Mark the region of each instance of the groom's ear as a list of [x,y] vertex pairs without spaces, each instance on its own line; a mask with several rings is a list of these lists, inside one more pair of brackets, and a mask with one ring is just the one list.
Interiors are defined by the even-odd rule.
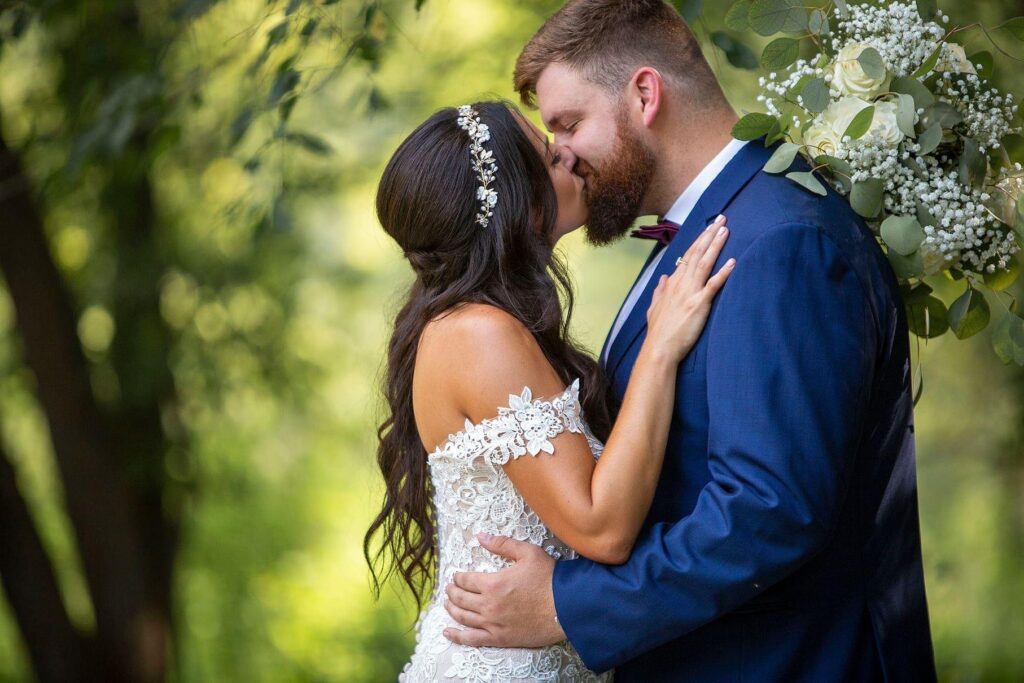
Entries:
[[639,115],[644,127],[651,128],[662,106],[665,94],[664,87],[664,81],[659,71],[652,67],[645,66],[637,70],[630,80],[628,96],[632,101],[630,105]]

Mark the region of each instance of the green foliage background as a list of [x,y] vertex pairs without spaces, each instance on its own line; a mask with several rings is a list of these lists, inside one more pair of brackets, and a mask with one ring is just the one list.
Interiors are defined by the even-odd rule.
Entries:
[[[389,324],[411,273],[374,219],[373,194],[383,165],[400,140],[436,108],[493,96],[512,99],[511,70],[520,46],[560,3],[540,0],[448,0],[380,2],[367,22],[363,3],[341,3],[341,10],[252,0],[192,3],[199,17],[170,44],[152,87],[182,93],[175,124],[154,165],[157,212],[178,258],[162,279],[161,314],[178,336],[171,361],[189,447],[166,458],[168,474],[185,485],[184,532],[175,585],[180,630],[173,678],[184,681],[392,681],[411,651],[414,609],[396,585],[374,603],[359,545],[381,494],[374,461],[374,428],[380,417],[377,386]],[[917,409],[918,471],[928,592],[937,660],[943,681],[1024,680],[1024,622],[1019,615],[1024,593],[1024,375],[993,358],[986,334],[962,343],[947,335],[923,348],[925,394]],[[72,621],[86,629],[93,619],[64,508],[44,422],[20,354],[10,301],[0,287],[0,428],[47,549],[54,560]],[[46,226],[52,249],[80,307],[79,333],[92,365],[94,390],[101,399],[116,401],[121,389],[105,357],[118,332],[109,311],[111,248],[103,218],[93,212],[97,167],[89,167],[54,205]],[[18,42],[6,45],[0,65],[0,124],[12,142],[60,128],[67,115],[55,103],[54,87],[59,71],[46,29],[31,26]],[[597,251],[572,234],[564,242],[580,294],[575,330],[595,352],[649,247],[631,242]],[[246,73],[281,17],[293,10],[331,26],[293,65],[303,79],[289,120],[290,140],[275,138],[265,102],[275,76]],[[755,111],[756,75],[733,67],[707,36],[722,27],[727,4],[706,3],[698,22],[708,54],[736,110]],[[26,680],[29,666],[7,606],[0,596],[0,681]],[[1024,12],[1019,3],[993,0],[944,7],[958,23],[980,20],[992,24]],[[28,159],[32,176],[43,177],[72,153],[67,147],[39,145]],[[1015,93],[1024,93],[1024,69],[1004,59],[996,73]],[[725,32],[760,53],[763,38]],[[373,36],[351,50],[353,34]],[[719,35],[714,44],[737,50]],[[133,40],[114,31],[107,40]]]

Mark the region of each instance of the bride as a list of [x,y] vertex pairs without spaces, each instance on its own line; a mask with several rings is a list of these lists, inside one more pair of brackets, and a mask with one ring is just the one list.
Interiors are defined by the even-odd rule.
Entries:
[[[376,201],[380,224],[402,249],[417,276],[393,326],[384,390],[390,413],[379,429],[378,461],[386,487],[383,507],[365,535],[364,548],[377,591],[393,570],[401,575],[420,605],[429,586],[434,589],[417,622],[415,652],[400,677],[400,681],[610,680],[587,670],[568,641],[546,648],[475,648],[454,644],[443,636],[445,628],[461,628],[444,609],[444,590],[456,571],[498,571],[509,562],[481,547],[476,534],[501,535],[537,544],[556,559],[584,556],[609,565],[625,562],[650,506],[662,464],[678,366],[701,334],[713,299],[736,265],[732,259],[712,277],[711,270],[729,233],[722,216],[697,239],[669,277],[662,276],[648,313],[648,331],[621,406],[612,406],[600,365],[568,335],[573,298],[566,268],[553,249],[557,240],[587,222],[586,188],[570,152],[555,145],[513,107],[502,102],[483,102],[435,113],[401,144],[384,171]],[[375,555],[371,549],[378,534],[382,539]]]

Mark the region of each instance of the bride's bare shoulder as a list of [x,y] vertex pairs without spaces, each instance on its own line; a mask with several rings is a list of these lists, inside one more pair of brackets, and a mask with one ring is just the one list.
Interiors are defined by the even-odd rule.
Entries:
[[447,350],[485,343],[503,345],[537,345],[531,334],[519,319],[499,307],[481,303],[466,303],[448,310],[431,320],[425,327],[421,340],[421,346],[438,346]]
[[417,361],[417,374],[432,384],[442,380],[458,405],[469,417],[481,412],[485,416],[494,412],[496,399],[506,400],[509,393],[520,393],[525,385],[537,392],[553,393],[561,390],[561,383],[536,340],[524,324],[507,311],[492,305],[474,303],[463,305],[436,318],[427,325],[421,338]]

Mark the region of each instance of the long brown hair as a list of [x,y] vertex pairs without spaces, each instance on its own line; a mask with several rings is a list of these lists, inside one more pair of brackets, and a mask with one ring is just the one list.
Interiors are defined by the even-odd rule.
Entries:
[[[371,570],[375,594],[392,572],[399,572],[420,606],[432,576],[437,547],[427,455],[414,422],[412,386],[418,340],[427,323],[467,303],[486,303],[500,308],[517,318],[531,333],[564,383],[581,378],[581,404],[595,436],[606,440],[610,427],[607,381],[596,361],[571,339],[569,330],[574,298],[566,266],[551,247],[551,235],[557,215],[557,200],[544,162],[520,126],[513,106],[504,102],[483,102],[473,105],[492,135],[483,146],[492,152],[500,168],[492,185],[500,197],[487,227],[476,224],[478,178],[471,165],[469,135],[457,125],[458,110],[450,108],[439,111],[413,131],[393,155],[384,171],[376,197],[377,215],[385,231],[400,245],[416,276],[396,320],[388,347],[386,376],[382,387],[389,414],[379,427],[377,459],[386,488],[383,505],[364,537],[364,554]],[[382,537],[375,553],[371,549],[378,532]]]

